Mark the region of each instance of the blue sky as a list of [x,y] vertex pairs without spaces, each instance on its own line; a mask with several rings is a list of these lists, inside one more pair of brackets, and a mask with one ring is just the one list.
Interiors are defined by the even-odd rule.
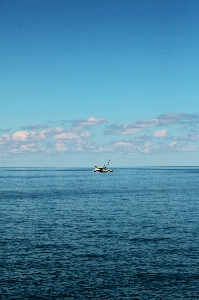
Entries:
[[199,165],[199,24],[198,20],[199,4],[198,0],[113,0],[14,0],[1,0],[1,113],[0,117],[1,151],[1,166],[52,166],[56,167],[91,166],[97,163],[103,164],[110,159],[113,166]]

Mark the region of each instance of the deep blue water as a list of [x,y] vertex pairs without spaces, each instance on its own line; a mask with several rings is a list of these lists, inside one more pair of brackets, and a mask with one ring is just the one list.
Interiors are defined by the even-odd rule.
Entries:
[[115,169],[113,173],[97,174],[88,169],[70,169],[0,168],[0,299],[142,299],[199,299],[199,168],[176,168],[147,168]]

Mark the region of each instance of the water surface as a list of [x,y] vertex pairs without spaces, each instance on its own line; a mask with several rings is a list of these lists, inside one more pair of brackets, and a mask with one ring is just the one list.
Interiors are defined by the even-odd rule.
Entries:
[[114,173],[94,173],[89,169],[74,169],[4,168],[0,169],[0,288],[1,299],[137,299],[199,299],[199,168],[174,168],[148,168],[114,169]]

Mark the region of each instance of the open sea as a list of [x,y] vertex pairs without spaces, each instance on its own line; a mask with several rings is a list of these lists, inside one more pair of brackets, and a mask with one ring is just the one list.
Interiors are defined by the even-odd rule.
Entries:
[[159,168],[116,168],[113,173],[94,173],[90,168],[0,168],[0,299],[47,299],[89,299],[154,300],[199,299],[199,167],[161,167]]

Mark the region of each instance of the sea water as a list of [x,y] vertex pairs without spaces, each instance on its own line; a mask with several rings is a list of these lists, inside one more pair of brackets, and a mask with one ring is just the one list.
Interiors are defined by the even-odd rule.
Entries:
[[199,167],[194,167],[166,168],[116,168],[113,173],[94,173],[91,169],[13,168],[0,168],[0,299],[141,299],[199,299]]

